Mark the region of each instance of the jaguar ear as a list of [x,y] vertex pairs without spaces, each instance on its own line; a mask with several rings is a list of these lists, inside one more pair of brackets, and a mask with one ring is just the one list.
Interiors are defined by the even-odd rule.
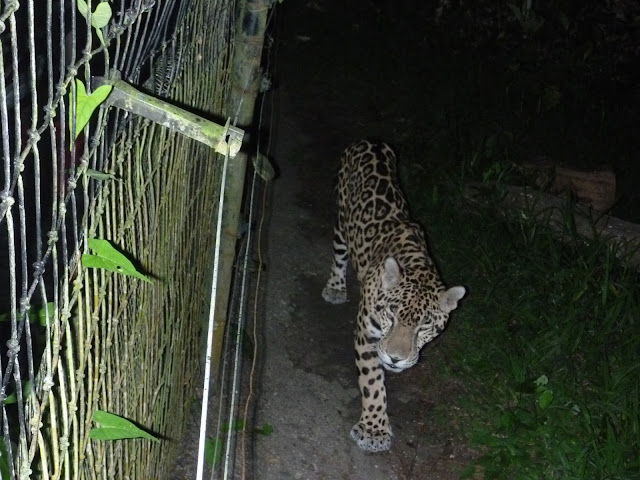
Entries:
[[392,257],[388,257],[385,261],[381,279],[382,289],[387,290],[391,289],[396,287],[400,281],[401,275],[400,268],[396,260]]
[[454,310],[458,306],[458,301],[462,299],[466,292],[465,288],[461,286],[456,286],[440,292],[439,304],[440,308],[443,312],[448,313]]

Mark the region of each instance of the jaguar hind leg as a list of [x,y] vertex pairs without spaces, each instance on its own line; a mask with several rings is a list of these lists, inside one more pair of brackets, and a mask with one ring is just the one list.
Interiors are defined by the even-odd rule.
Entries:
[[337,224],[334,230],[333,247],[333,262],[329,278],[322,292],[322,296],[325,301],[334,304],[339,304],[347,302],[346,279],[346,273],[348,262],[348,252],[346,244],[339,225]]

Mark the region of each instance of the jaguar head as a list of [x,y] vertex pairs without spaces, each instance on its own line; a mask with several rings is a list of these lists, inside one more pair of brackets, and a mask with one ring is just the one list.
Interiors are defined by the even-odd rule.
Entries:
[[[394,257],[388,257],[384,262],[380,279],[379,292],[378,316],[382,335],[378,344],[378,353],[384,367],[391,371],[398,372],[411,367],[417,362],[421,348],[440,334],[444,329],[448,321],[450,312],[454,310],[466,292],[464,287],[458,286],[447,289],[438,281],[432,282],[417,281],[409,274],[403,272]],[[429,277],[438,279],[436,275]]]

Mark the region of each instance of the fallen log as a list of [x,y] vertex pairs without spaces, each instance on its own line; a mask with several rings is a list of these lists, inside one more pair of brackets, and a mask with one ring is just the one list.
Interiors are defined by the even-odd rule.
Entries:
[[578,202],[600,212],[606,212],[613,206],[616,200],[616,175],[610,168],[601,168],[597,170],[583,170],[556,165],[546,158],[540,158],[535,160],[521,164],[517,168],[524,176],[532,179],[534,186],[554,194],[572,194],[577,198]]
[[[546,223],[559,240],[566,241],[570,239],[567,233],[567,224],[572,223],[577,234],[586,240],[597,238],[602,239],[610,245],[618,258],[622,261],[637,268],[640,267],[640,225],[629,222],[594,210],[577,204],[572,205],[568,198],[564,198],[528,187],[500,186],[505,192],[497,204],[503,214],[519,212],[530,217],[535,221]],[[496,195],[489,195],[490,190],[495,192],[495,187],[480,183],[473,182],[466,186],[464,194],[466,198],[475,203],[486,204]]]

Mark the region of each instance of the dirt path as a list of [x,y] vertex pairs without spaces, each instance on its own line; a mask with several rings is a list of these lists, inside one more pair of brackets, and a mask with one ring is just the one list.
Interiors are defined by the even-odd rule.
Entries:
[[[281,174],[272,187],[268,233],[265,244],[267,278],[265,284],[260,387],[255,424],[270,424],[274,430],[270,436],[256,436],[251,478],[262,480],[311,479],[454,479],[468,460],[468,454],[446,425],[440,425],[435,405],[453,397],[458,387],[452,382],[432,382],[432,373],[444,359],[437,344],[424,350],[421,362],[409,371],[388,377],[389,407],[395,442],[390,452],[369,455],[360,450],[348,435],[359,414],[359,397],[352,342],[358,295],[357,284],[352,280],[349,303],[337,306],[326,304],[320,295],[330,264],[332,228],[335,216],[333,186],[340,151],[350,142],[362,137],[389,138],[391,127],[374,114],[385,105],[377,99],[364,99],[354,95],[352,85],[341,83],[351,75],[343,64],[355,53],[337,50],[337,40],[349,43],[357,33],[357,25],[346,32],[330,20],[338,17],[297,2],[285,2],[279,10],[281,30],[277,33],[279,46],[274,73],[273,133],[272,154]],[[354,78],[354,85],[364,80]],[[370,74],[362,68],[361,75]]]

